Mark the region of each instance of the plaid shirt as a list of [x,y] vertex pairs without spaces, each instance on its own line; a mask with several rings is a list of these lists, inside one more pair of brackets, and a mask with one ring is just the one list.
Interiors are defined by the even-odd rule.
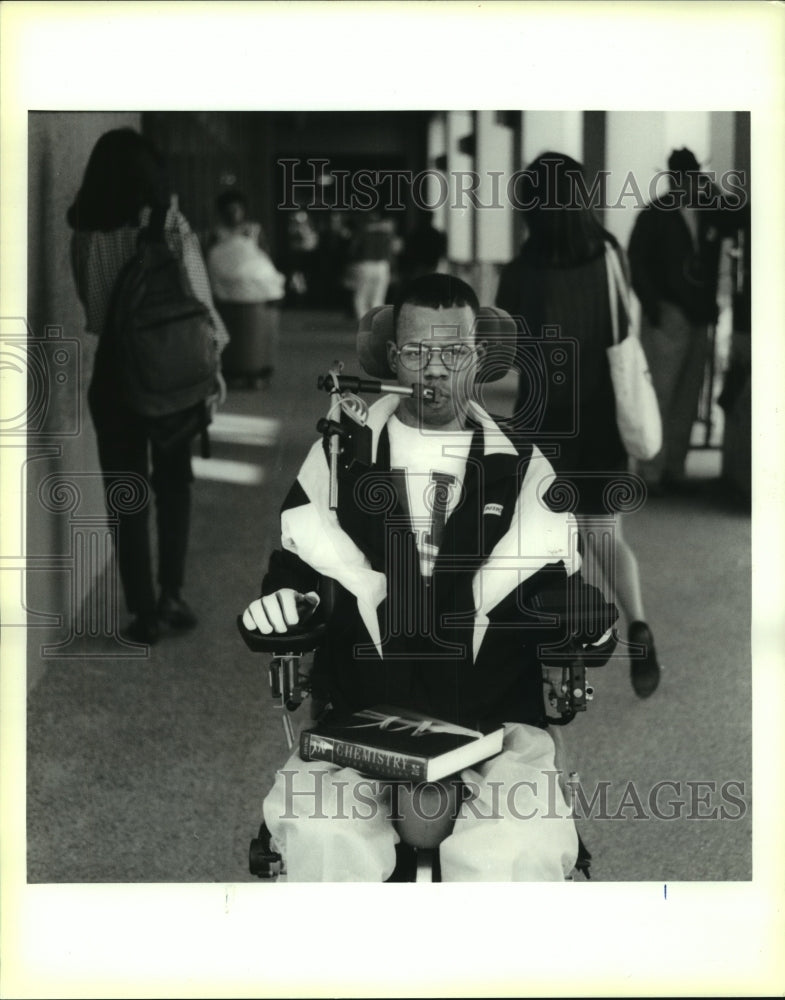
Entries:
[[[85,309],[87,331],[100,336],[104,328],[109,302],[117,276],[124,265],[135,253],[139,231],[149,223],[150,207],[142,209],[139,227],[127,226],[107,232],[95,231],[74,231],[71,242],[71,260],[77,291]],[[195,296],[209,307],[215,327],[216,348],[219,353],[225,348],[230,339],[223,322],[215,309],[208,277],[198,240],[184,217],[173,204],[168,211],[164,227],[164,233],[168,248],[182,260]]]

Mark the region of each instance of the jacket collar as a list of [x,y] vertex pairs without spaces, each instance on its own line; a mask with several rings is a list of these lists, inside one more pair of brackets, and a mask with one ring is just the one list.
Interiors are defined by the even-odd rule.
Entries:
[[[470,400],[468,414],[468,428],[481,430],[483,437],[483,453],[486,458],[497,454],[518,457],[518,451],[513,443],[488,413],[476,402]],[[373,443],[372,450],[372,462],[376,464],[378,447],[382,432],[389,420],[396,410],[399,402],[399,397],[392,395],[385,395],[369,407],[367,418],[367,426],[371,430]]]

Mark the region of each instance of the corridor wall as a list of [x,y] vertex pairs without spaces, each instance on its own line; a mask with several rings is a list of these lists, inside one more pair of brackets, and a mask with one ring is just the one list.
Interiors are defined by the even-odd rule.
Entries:
[[[84,316],[71,275],[69,250],[71,233],[65,215],[78,189],[90,153],[100,134],[114,127],[140,127],[141,115],[131,112],[32,112],[28,114],[27,229],[28,422],[26,459],[15,468],[26,505],[21,536],[25,540],[27,569],[23,586],[12,592],[20,597],[14,624],[28,624],[28,690],[32,688],[45,667],[40,650],[67,638],[82,597],[90,590],[105,566],[106,552],[100,552],[79,570],[71,563],[72,510],[57,511],[57,497],[42,500],[41,488],[49,482],[56,490],[55,475],[78,485],[80,516],[103,517],[103,501],[94,433],[86,405],[86,392],[92,372],[95,338],[84,333]],[[62,342],[68,359],[59,364],[56,343]],[[87,573],[75,590],[74,582],[77,573]],[[45,367],[37,364],[44,357]]]

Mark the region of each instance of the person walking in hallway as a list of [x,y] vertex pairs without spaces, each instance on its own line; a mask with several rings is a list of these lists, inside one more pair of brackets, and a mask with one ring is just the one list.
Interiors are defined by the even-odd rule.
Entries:
[[353,293],[354,317],[359,321],[371,309],[385,303],[391,277],[391,266],[394,254],[394,230],[391,222],[383,218],[378,211],[372,210],[360,223],[349,249],[350,262],[347,271],[347,282]]
[[718,318],[717,296],[722,230],[719,195],[689,148],[674,149],[668,160],[670,191],[640,210],[629,241],[629,257],[633,288],[642,306],[641,338],[661,411],[663,430],[663,447],[651,461],[639,463],[638,470],[652,491],[659,493],[684,481],[686,461],[710,347],[709,328]]
[[162,156],[142,135],[127,127],[105,133],[97,142],[89,158],[81,187],[66,217],[72,229],[71,256],[75,284],[86,313],[86,331],[98,338],[93,374],[87,397],[96,433],[99,458],[107,492],[129,474],[149,482],[156,497],[159,597],[155,596],[146,503],[141,509],[119,514],[116,535],[118,569],[132,621],[122,632],[129,640],[152,645],[159,639],[161,623],[177,630],[196,626],[196,615],[182,597],[188,541],[192,482],[191,437],[184,437],[167,449],[151,435],[150,424],[129,406],[123,396],[120,363],[106,327],[114,287],[122,268],[137,254],[138,238],[154,217],[163,222],[162,235],[170,251],[181,260],[194,296],[208,306],[214,332],[215,389],[208,408],[224,398],[225,388],[219,366],[220,354],[230,339],[214,307],[210,287],[198,240],[172,198]]
[[[520,433],[554,441],[558,453],[549,457],[558,475],[575,479],[579,492],[576,513],[583,549],[592,553],[628,622],[631,684],[639,698],[650,697],[660,682],[660,665],[644,608],[638,560],[623,534],[622,517],[608,510],[604,492],[613,475],[627,471],[628,459],[616,425],[615,401],[606,350],[612,343],[612,327],[605,256],[607,244],[626,267],[625,257],[614,236],[602,227],[593,210],[576,197],[576,178],[582,177],[582,165],[563,153],[545,152],[529,166],[522,203],[532,206],[525,211],[527,233],[518,255],[502,269],[495,304],[515,317],[519,328],[518,352],[519,392],[513,419]],[[556,381],[548,375],[544,343],[537,335],[545,328],[558,328],[565,342],[577,341],[574,377]],[[610,544],[597,544],[604,535]]]

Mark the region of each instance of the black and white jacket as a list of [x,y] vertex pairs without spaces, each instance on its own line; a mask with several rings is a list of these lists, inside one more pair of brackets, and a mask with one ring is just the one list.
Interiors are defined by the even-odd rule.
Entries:
[[545,497],[555,478],[552,468],[534,444],[516,445],[481,407],[471,403],[468,426],[474,431],[460,501],[447,520],[431,579],[423,579],[410,519],[403,470],[391,469],[387,422],[399,402],[396,396],[384,396],[370,408],[365,433],[368,437],[368,462],[341,463],[337,512],[328,509],[329,467],[323,442],[314,443],[281,510],[282,549],[273,553],[261,590],[266,595],[282,587],[329,593],[328,640],[317,656],[316,668],[337,710],[352,710],[380,703],[416,709],[463,725],[485,726],[500,722],[523,722],[544,727],[542,662],[560,663],[572,643],[591,648],[595,665],[605,662],[616,641],[607,635],[617,616],[615,607],[581,578],[577,528],[572,514],[552,510]]

